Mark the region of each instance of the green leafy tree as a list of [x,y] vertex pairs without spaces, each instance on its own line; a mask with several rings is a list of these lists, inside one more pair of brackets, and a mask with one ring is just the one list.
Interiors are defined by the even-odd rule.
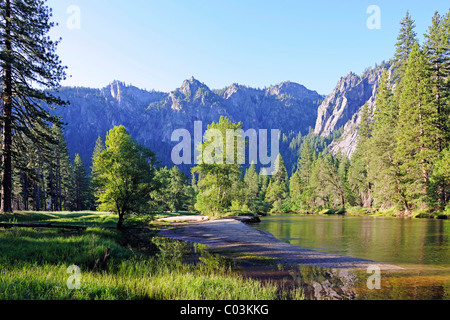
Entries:
[[48,34],[54,23],[50,21],[51,11],[42,0],[4,0],[0,9],[0,61],[2,72],[0,80],[2,89],[1,95],[2,107],[2,147],[1,208],[2,212],[12,212],[12,181],[13,161],[15,157],[13,150],[13,145],[22,142],[14,137],[22,133],[35,145],[42,147],[45,143],[54,142],[48,132],[48,123],[59,123],[59,118],[51,115],[46,105],[53,106],[66,104],[52,93],[53,90],[58,89],[60,81],[65,79],[65,69],[56,53],[58,41],[52,41]]
[[170,170],[166,167],[162,167],[164,168],[159,168],[155,169],[153,181],[157,187],[150,192],[151,199],[156,202],[156,210],[159,212],[170,211],[169,202],[171,198],[169,184],[170,186]]
[[188,184],[188,177],[184,173],[180,171],[178,167],[174,166],[169,171],[169,175],[170,179],[169,180],[170,200],[169,205],[170,209],[174,212],[179,210],[186,209],[188,206],[189,208],[190,200],[189,196],[190,194],[189,188],[192,188]]
[[155,160],[155,154],[149,149],[141,145],[131,138],[124,126],[117,126],[108,132],[105,140],[106,148],[98,156],[94,158],[94,170],[97,174],[94,178],[97,186],[96,194],[99,204],[99,209],[103,211],[110,211],[116,213],[119,217],[117,225],[117,229],[121,229],[123,225],[124,219],[128,214],[140,214],[148,212],[149,208],[149,195],[152,190],[153,167]]
[[[217,123],[214,122],[208,125],[203,144],[198,146],[202,158],[202,162],[193,168],[193,172],[202,175],[202,179],[199,180],[197,184],[199,191],[195,207],[199,211],[205,214],[214,216],[221,215],[231,206],[233,185],[236,180],[240,179],[241,171],[242,155],[245,154],[245,145],[240,144],[243,140],[243,136],[239,134],[239,130],[242,130],[242,123],[231,123],[227,117],[221,117]],[[226,139],[228,130],[237,132],[237,135],[231,140]],[[226,158],[229,154],[233,155],[233,162]]]

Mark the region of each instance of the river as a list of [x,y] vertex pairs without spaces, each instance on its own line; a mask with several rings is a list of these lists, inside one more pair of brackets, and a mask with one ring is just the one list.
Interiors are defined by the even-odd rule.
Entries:
[[393,299],[404,300],[415,299],[428,300],[433,299],[446,300],[450,299],[450,221],[446,220],[418,219],[408,219],[381,217],[369,217],[301,215],[277,216],[264,217],[260,223],[254,225],[255,228],[268,231],[281,240],[294,245],[319,251],[329,252],[402,266],[404,270],[381,275],[381,289],[367,290],[359,295],[369,299]]

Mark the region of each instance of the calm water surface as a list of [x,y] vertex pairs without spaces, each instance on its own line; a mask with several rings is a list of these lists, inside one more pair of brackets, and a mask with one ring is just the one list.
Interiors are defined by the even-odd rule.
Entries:
[[270,232],[279,239],[291,244],[320,251],[329,252],[398,265],[404,268],[404,271],[382,275],[382,289],[370,292],[371,298],[392,299],[450,299],[450,221],[446,220],[416,219],[408,219],[377,217],[323,216],[284,216],[264,217],[261,222],[253,227]]

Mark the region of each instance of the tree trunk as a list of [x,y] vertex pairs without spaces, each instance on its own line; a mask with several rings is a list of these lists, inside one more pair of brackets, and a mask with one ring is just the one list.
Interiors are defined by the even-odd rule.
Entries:
[[[2,97],[3,103],[3,126],[2,139],[3,143],[2,148],[2,161],[3,169],[1,179],[1,210],[4,212],[11,213],[12,211],[12,120],[13,122],[12,113],[12,66],[10,61],[7,59],[3,66],[4,70],[4,79],[3,83],[4,89]],[[11,24],[10,20],[11,16],[11,7],[10,0],[6,0],[5,11],[5,26],[4,41],[6,53],[10,55],[12,50],[11,37]]]
[[123,224],[124,218],[123,213],[119,212],[119,219],[117,224],[116,227],[117,230],[121,230],[123,226]]
[[[424,191],[425,195],[428,195],[428,189],[429,179],[427,170],[426,165],[426,161],[423,157],[421,160],[422,172],[422,177],[424,185]],[[424,134],[423,123],[423,116],[421,112],[419,112],[420,135],[422,141],[421,142],[420,149],[423,153],[425,151],[425,147],[424,142],[423,143],[425,132]],[[421,102],[419,102],[419,110],[421,107]]]
[[23,172],[22,175],[22,184],[23,202],[23,210],[28,211],[28,207],[29,189],[29,180],[26,173]]

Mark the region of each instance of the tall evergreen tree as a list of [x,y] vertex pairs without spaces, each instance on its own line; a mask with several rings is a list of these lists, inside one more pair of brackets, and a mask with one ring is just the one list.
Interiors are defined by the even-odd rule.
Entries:
[[371,207],[372,203],[372,182],[369,177],[371,153],[370,143],[370,139],[372,135],[372,111],[369,107],[368,103],[366,102],[361,111],[360,121],[357,132],[358,136],[358,143],[355,151],[352,157],[352,162],[349,171],[349,188],[359,195],[360,203],[365,207]]
[[[433,97],[431,102],[437,114],[436,121],[436,139],[435,137],[436,149],[440,156],[442,151],[448,146],[450,132],[449,124],[450,104],[450,88],[448,80],[450,77],[450,33],[449,22],[450,10],[448,17],[441,17],[437,11],[432,19],[432,24],[425,35],[426,41],[424,45],[424,49],[429,65]],[[433,194],[437,195],[434,201],[442,210],[446,202],[445,181],[435,180],[432,187],[436,190]]]
[[388,70],[384,70],[377,91],[376,106],[374,112],[374,118],[372,128],[372,136],[370,140],[370,167],[369,180],[374,183],[373,189],[375,205],[381,207],[387,207],[400,205],[404,208],[408,208],[408,203],[405,194],[405,189],[400,180],[401,176],[399,167],[401,159],[396,159],[395,154],[397,147],[397,142],[396,138],[398,121],[398,109],[392,89],[391,80]]
[[74,174],[74,210],[81,211],[86,210],[88,205],[89,197],[89,182],[86,170],[80,155],[76,153],[74,160],[73,168]]
[[298,173],[301,185],[305,188],[309,185],[309,181],[311,173],[312,167],[315,157],[315,156],[310,143],[307,139],[305,141],[302,146],[300,156],[298,162]]
[[448,115],[450,112],[449,105],[450,89],[447,82],[450,75],[450,35],[447,20],[436,12],[432,20],[432,24],[425,35],[426,41],[424,45],[424,49],[429,65],[433,94],[433,98],[432,102],[438,115],[436,125],[438,130],[436,140],[437,148],[439,152],[446,148],[448,137]]
[[401,77],[402,77],[405,71],[405,66],[409,59],[409,56],[412,50],[413,45],[417,42],[417,35],[415,31],[415,23],[410,14],[407,10],[405,17],[400,21],[401,28],[395,46],[396,46],[396,50],[394,58],[395,62],[396,72],[397,81]]
[[38,130],[46,127],[48,123],[58,123],[59,119],[51,115],[45,105],[55,106],[65,104],[62,100],[51,94],[49,89],[57,89],[61,80],[65,79],[65,67],[63,67],[56,53],[57,42],[51,40],[48,34],[54,23],[50,21],[51,11],[42,0],[3,0],[0,9],[0,62],[2,70],[1,81],[2,90],[1,94],[2,106],[2,163],[3,169],[1,179],[1,211],[6,212],[11,212],[12,189],[13,145],[17,134],[22,133],[30,139],[35,145],[41,145],[52,139],[45,130]]
[[253,162],[247,170],[244,176],[244,180],[246,189],[246,194],[249,200],[254,200],[258,199],[260,188],[260,178],[256,170],[256,166]]
[[425,56],[416,42],[411,52],[410,59],[407,64],[404,77],[401,79],[402,87],[399,103],[399,124],[397,134],[397,144],[396,157],[402,161],[401,167],[404,173],[404,182],[408,185],[407,189],[412,200],[419,200],[419,202],[423,202],[428,193],[429,181],[429,177],[433,162],[437,159],[436,140],[437,131],[436,124],[437,113],[433,106],[432,100],[433,100],[429,69]]

